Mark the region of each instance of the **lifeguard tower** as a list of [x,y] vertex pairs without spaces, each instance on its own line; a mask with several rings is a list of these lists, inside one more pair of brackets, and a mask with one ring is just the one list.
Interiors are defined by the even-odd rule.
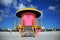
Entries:
[[34,8],[25,8],[21,9],[16,12],[16,16],[21,19],[19,27],[19,33],[21,37],[35,37],[36,35],[36,31],[38,27],[36,24],[38,24],[36,22],[36,18],[40,17],[41,15],[40,11]]

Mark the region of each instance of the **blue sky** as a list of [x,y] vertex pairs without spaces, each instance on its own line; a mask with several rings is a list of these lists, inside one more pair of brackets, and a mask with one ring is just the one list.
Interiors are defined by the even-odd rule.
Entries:
[[0,0],[0,28],[4,29],[8,29],[9,28],[14,29],[14,21],[16,21],[16,25],[18,25],[20,19],[16,17],[16,11],[19,9],[28,7],[33,8],[35,8],[41,11],[42,14],[41,17],[37,18],[37,25],[40,25],[41,20],[42,22],[42,26],[46,28],[60,28],[60,0]]

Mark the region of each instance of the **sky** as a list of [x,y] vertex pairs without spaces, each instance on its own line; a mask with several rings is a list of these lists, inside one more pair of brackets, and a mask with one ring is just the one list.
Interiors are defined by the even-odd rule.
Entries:
[[26,7],[31,8],[35,8],[41,11],[41,17],[37,18],[37,25],[40,26],[41,24],[40,23],[42,22],[42,26],[46,28],[60,28],[60,0],[0,0],[0,28],[3,29],[8,29],[9,28],[14,29],[14,24],[16,20],[16,25],[18,25],[20,21],[18,20],[21,20],[17,17],[16,16],[16,11],[22,8],[28,8]]

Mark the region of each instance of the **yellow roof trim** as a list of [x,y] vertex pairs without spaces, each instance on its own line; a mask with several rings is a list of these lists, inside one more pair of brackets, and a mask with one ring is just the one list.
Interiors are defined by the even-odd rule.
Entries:
[[39,12],[40,12],[40,11],[34,8],[21,8],[23,9],[19,9],[16,13],[20,12],[18,11],[29,10],[33,10]]

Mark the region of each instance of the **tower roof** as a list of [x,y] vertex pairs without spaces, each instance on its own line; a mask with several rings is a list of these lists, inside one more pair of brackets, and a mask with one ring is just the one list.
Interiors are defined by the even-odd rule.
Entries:
[[21,14],[23,14],[25,12],[31,12],[35,14],[37,19],[39,16],[40,18],[41,14],[40,11],[34,8],[24,8],[22,9],[21,9],[16,12],[16,16],[20,18],[21,18]]

